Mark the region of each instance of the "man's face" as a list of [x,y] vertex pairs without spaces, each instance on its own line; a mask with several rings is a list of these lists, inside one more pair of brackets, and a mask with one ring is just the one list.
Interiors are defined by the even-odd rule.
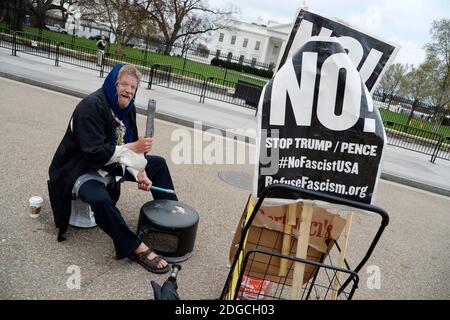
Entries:
[[127,107],[135,94],[137,87],[137,79],[131,75],[127,74],[122,74],[118,81],[117,88],[118,98],[118,102],[120,109],[123,109]]

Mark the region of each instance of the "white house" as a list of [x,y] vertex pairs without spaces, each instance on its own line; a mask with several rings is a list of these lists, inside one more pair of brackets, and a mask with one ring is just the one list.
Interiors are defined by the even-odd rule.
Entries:
[[256,23],[249,23],[228,19],[220,21],[226,28],[212,32],[207,42],[208,49],[217,56],[224,58],[229,58],[234,57],[241,62],[252,64],[257,66],[263,64],[275,66],[278,60],[280,54],[284,48],[293,24],[281,24],[274,21],[270,21],[266,24]]
[[74,34],[80,37],[88,38],[92,36],[103,35],[110,37],[110,42],[113,43],[115,42],[115,35],[111,32],[109,27],[105,26],[101,26],[97,24],[88,22],[86,21],[80,20],[80,15],[78,12],[73,15],[70,15],[67,20],[65,28],[69,34]]

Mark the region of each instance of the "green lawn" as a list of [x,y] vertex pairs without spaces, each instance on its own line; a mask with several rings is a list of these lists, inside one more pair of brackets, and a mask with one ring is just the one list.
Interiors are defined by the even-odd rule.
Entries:
[[[176,73],[183,74],[190,77],[189,73],[182,72],[187,71],[198,74],[206,78],[212,77],[227,81],[221,81],[225,86],[229,82],[237,82],[238,79],[260,86],[264,85],[268,79],[262,80],[252,78],[252,75],[247,76],[243,73],[239,74],[235,71],[226,71],[219,67],[194,61],[180,57],[170,56],[165,55],[154,52],[148,52],[145,56],[145,51],[129,47],[125,47],[122,54],[126,57],[133,59],[141,60],[145,60],[152,64],[166,64],[181,70],[172,70]],[[83,38],[67,34],[62,34],[48,30],[42,30],[42,36],[55,41],[90,48],[96,50],[96,41]],[[24,26],[24,32],[36,35],[41,31],[37,28]],[[109,44],[106,51],[114,55],[117,54],[117,46],[114,44]],[[0,21],[0,27],[5,27],[5,23]],[[219,83],[219,79],[213,82]],[[228,86],[234,86],[232,83]]]
[[[380,113],[384,123],[386,124],[387,121],[391,121],[400,124],[407,125],[408,116],[391,111],[389,111],[383,108],[379,108]],[[421,120],[412,118],[409,126],[413,127],[427,131],[432,131],[432,124],[425,119]],[[440,126],[437,133],[444,136],[450,136],[450,126]]]

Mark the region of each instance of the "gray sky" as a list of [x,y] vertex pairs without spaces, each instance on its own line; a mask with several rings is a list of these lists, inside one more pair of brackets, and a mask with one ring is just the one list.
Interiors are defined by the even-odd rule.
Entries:
[[[425,53],[422,46],[432,40],[429,32],[432,21],[441,18],[450,18],[450,0],[325,0],[306,0],[307,5],[311,11],[328,18],[338,18],[343,20],[360,30],[388,41],[396,43],[401,47],[395,62],[408,63],[417,65],[424,61]],[[239,20],[255,23],[260,16],[266,24],[268,20],[274,20],[283,23],[290,23],[294,21],[299,7],[303,4],[304,0],[210,0],[210,6],[215,7],[225,7],[231,5],[241,9],[235,17]]]

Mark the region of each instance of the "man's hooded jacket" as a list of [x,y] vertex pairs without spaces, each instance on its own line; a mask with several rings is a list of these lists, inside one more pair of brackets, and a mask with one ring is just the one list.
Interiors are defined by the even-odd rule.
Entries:
[[119,109],[116,85],[116,81],[118,73],[123,64],[118,64],[111,71],[105,80],[102,87],[82,100],[75,108],[64,136],[56,151],[50,166],[48,186],[50,200],[56,226],[59,230],[58,241],[64,240],[63,234],[67,231],[71,213],[72,188],[77,178],[85,173],[105,168],[105,164],[110,160],[115,151],[116,140],[115,135],[116,128],[113,121],[112,112],[126,125],[127,131],[125,137],[125,143],[136,141],[138,136],[136,122],[136,110],[134,104],[134,97],[128,106],[124,110]]

